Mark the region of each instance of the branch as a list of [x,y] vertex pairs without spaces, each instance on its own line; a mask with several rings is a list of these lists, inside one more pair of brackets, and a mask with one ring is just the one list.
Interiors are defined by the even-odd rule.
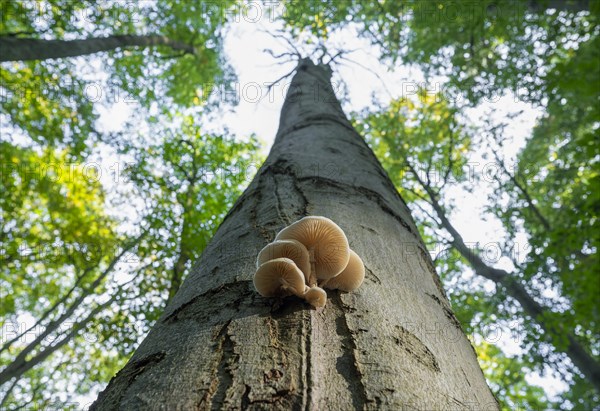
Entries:
[[454,247],[450,244],[438,253],[436,255],[434,259],[433,260],[434,263],[436,263],[438,259],[439,258],[444,255],[444,253],[452,249]]
[[[452,169],[454,165],[454,161],[452,153],[453,149],[454,141],[454,134],[455,134],[451,129],[450,134],[450,142],[448,152],[448,167],[443,177],[443,181],[442,186],[443,187],[447,184],[449,176],[452,171]],[[450,124],[455,125],[454,120],[452,120]]]
[[7,402],[12,392],[16,386],[20,379],[18,378],[17,377],[6,391],[2,401],[0,401],[0,410],[4,410],[5,409],[5,405]]
[[[492,281],[505,289],[509,295],[519,302],[524,311],[544,329],[548,335],[552,336],[552,329],[543,318],[543,314],[548,311],[547,307],[542,307],[515,278],[506,271],[489,266],[472,250],[466,245],[462,237],[448,219],[442,206],[438,201],[434,192],[428,186],[424,186],[431,200],[432,205],[441,222],[441,226],[450,233],[453,239],[452,243],[457,250],[469,263],[474,270],[476,274]],[[562,351],[567,355],[597,390],[600,391],[600,365],[596,359],[588,353],[575,337],[572,331],[568,330],[561,324],[558,329],[567,335],[569,346]]]
[[30,327],[22,333],[19,334],[12,339],[6,342],[0,349],[0,353],[6,350],[20,338],[25,335],[33,329],[39,326],[51,313],[55,311],[58,306],[66,301],[69,297],[75,290],[79,284],[82,279],[91,271],[91,268],[87,268],[82,275],[78,276],[74,284],[69,291],[54,304],[43,313],[41,317],[37,320],[35,324]]
[[25,61],[55,59],[93,54],[98,52],[109,51],[123,48],[138,47],[146,48],[156,46],[164,46],[188,54],[197,55],[194,46],[159,35],[115,35],[106,37],[95,37],[79,40],[47,40],[30,38],[8,37],[0,37],[0,62],[15,61]]
[[[40,390],[46,386],[43,382],[39,382],[33,389],[30,393],[31,397],[29,401],[25,401],[17,407],[10,410],[11,411],[16,411],[24,408],[28,406],[35,401],[35,397]],[[10,393],[14,388],[20,379],[21,378],[16,378],[11,386],[10,390],[8,391],[6,396],[5,396],[0,404],[0,410],[4,410],[3,406],[8,399]],[[64,365],[68,363],[70,360],[69,358],[68,360],[62,361],[57,364],[49,375],[51,379],[58,370]]]
[[386,85],[384,80],[382,79],[380,75],[370,68],[360,63],[348,58],[343,56],[344,55],[339,55],[340,59],[344,60],[357,65],[358,66],[366,70],[375,76],[381,83],[383,87],[383,89],[391,100],[393,100],[394,99],[392,95]]
[[503,172],[518,189],[523,195],[528,206],[546,230],[549,231],[551,228],[550,224],[547,219],[543,216],[538,207],[534,204],[532,199],[528,192],[522,184],[518,181],[514,175],[509,172],[504,161],[495,150],[492,149],[494,156],[500,165]]
[[42,343],[46,337],[59,328],[61,324],[65,321],[72,315],[85,299],[101,282],[112,270],[123,256],[131,249],[140,242],[143,237],[148,233],[144,230],[140,235],[126,246],[111,262],[108,266],[94,282],[90,286],[83,290],[84,291],[71,305],[64,314],[59,317],[48,324],[44,331],[39,335],[19,353],[12,363],[0,372],[0,385],[14,377],[13,370],[18,369],[24,364],[29,353]]
[[261,101],[264,96],[269,95],[270,93],[272,88],[278,83],[293,75],[297,68],[298,67],[294,67],[292,70],[278,78],[278,79],[271,83],[267,86],[267,92],[263,96],[262,95],[260,99]]
[[289,52],[285,52],[277,54],[276,54],[270,49],[263,49],[263,53],[264,52],[268,54],[272,57],[277,60],[283,57],[292,57],[292,60],[298,56],[296,53]]
[[302,54],[289,38],[282,33],[274,33],[265,29],[259,29],[259,32],[265,33],[271,36],[276,39],[283,40],[286,45],[289,49],[293,51],[293,53],[288,53],[300,60],[302,59]]
[[3,384],[13,378],[20,378],[23,374],[42,362],[59,349],[70,341],[79,331],[85,327],[94,316],[113,302],[120,293],[115,293],[109,300],[97,306],[82,320],[76,323],[68,334],[56,344],[46,347],[29,360],[20,362],[19,364],[13,363],[0,374],[0,384]]

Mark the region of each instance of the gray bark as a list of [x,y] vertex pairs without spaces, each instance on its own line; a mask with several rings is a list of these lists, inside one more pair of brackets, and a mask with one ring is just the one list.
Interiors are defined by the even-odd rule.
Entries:
[[[329,68],[303,60],[299,65],[282,110],[278,134],[270,155],[249,187],[232,208],[198,262],[157,323],[125,367],[113,379],[90,409],[97,410],[278,409],[345,410],[350,409],[439,410],[455,409],[498,410],[498,404],[486,384],[473,349],[453,313],[428,254],[406,206],[370,149],[349,123],[331,89]],[[272,299],[260,297],[251,284],[257,254],[281,228],[306,215],[323,215],[338,223],[348,236],[350,245],[364,260],[367,271],[365,282],[357,291],[346,294],[330,290],[326,308],[316,311],[298,298]]]
[[72,57],[91,54],[103,51],[111,51],[119,48],[140,47],[163,46],[186,53],[195,54],[194,46],[177,41],[164,36],[154,35],[115,35],[113,36],[91,38],[80,40],[48,40],[7,36],[0,37],[0,62],[13,61],[42,60]]

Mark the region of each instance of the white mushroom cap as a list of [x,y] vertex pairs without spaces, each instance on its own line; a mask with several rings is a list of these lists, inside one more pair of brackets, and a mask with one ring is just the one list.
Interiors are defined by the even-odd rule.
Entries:
[[257,267],[258,267],[267,261],[279,258],[287,258],[291,259],[307,278],[310,273],[310,263],[308,250],[299,242],[295,240],[279,240],[268,244],[259,252],[257,260]]
[[288,295],[291,293],[299,296],[303,296],[305,289],[305,279],[303,274],[293,261],[287,258],[278,258],[266,262],[258,268],[254,276],[254,285],[259,294],[265,297],[282,296]]
[[346,267],[349,257],[349,248],[348,241],[342,229],[331,220],[325,217],[317,216],[307,216],[280,231],[276,236],[276,240],[286,240],[291,239],[296,240],[303,244],[314,255],[315,267],[315,274],[318,279],[327,279],[336,276]]
[[306,291],[303,297],[309,303],[316,308],[320,308],[326,306],[327,297],[327,293],[322,288],[315,286]]
[[360,257],[352,250],[350,250],[350,256],[349,261],[345,269],[337,276],[323,282],[322,286],[329,289],[337,289],[348,292],[356,290],[363,282],[365,275],[365,267]]

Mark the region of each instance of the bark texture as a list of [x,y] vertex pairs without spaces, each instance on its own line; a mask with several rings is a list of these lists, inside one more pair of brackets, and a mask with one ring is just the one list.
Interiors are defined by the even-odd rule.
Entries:
[[[486,384],[472,348],[453,313],[408,209],[376,158],[346,118],[331,88],[329,68],[303,60],[299,65],[282,110],[278,134],[270,155],[249,187],[232,208],[199,261],[161,317],[124,369],[115,376],[93,406],[94,410],[284,409],[305,410],[389,409],[394,410],[498,410],[498,404]],[[331,218],[346,232],[351,246],[363,259],[367,270],[365,282],[355,293],[330,292],[326,308],[315,311],[298,298],[270,299],[257,295],[252,284],[256,255],[283,227],[306,215],[321,215]]]
[[138,47],[165,46],[169,48],[191,54],[195,53],[194,46],[179,42],[164,36],[154,35],[115,35],[113,36],[91,38],[80,40],[49,40],[13,37],[9,36],[0,37],[0,62],[13,61],[42,60],[70,57],[93,54],[98,52],[114,50],[119,48]]

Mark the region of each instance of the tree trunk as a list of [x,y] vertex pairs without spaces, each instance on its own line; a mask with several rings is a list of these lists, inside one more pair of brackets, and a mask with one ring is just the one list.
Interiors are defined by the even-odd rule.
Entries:
[[[326,410],[368,409],[419,410],[458,409],[497,410],[498,405],[485,382],[474,351],[453,314],[429,256],[407,208],[375,156],[347,120],[330,86],[330,68],[302,60],[289,90],[281,114],[279,129],[272,151],[255,178],[230,211],[200,259],[164,313],[123,370],[116,375],[91,408],[95,410],[186,409],[301,409]],[[323,215],[338,223],[347,235],[351,246],[362,258],[367,269],[365,281],[357,291],[347,294],[329,291],[326,308],[316,311],[298,298],[272,299],[261,297],[253,288],[252,280],[257,253],[284,227],[306,215]]]
[[0,62],[28,60],[41,60],[62,58],[93,54],[98,52],[114,50],[118,48],[137,47],[164,46],[187,53],[195,54],[194,46],[173,40],[165,36],[153,35],[114,35],[114,36],[91,38],[80,40],[47,40],[6,36],[0,37]]

